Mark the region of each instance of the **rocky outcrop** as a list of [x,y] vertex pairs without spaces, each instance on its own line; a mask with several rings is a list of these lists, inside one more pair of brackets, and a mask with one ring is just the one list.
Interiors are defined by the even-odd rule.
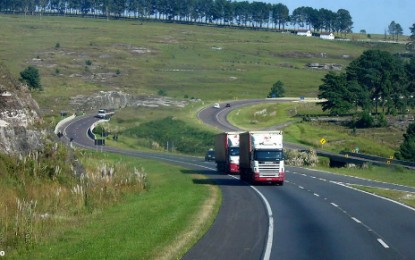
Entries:
[[196,102],[200,100],[194,100],[184,101],[176,100],[172,98],[163,96],[137,96],[131,95],[122,91],[101,91],[97,93],[90,96],[79,95],[71,98],[70,105],[84,111],[97,110],[101,108],[114,109],[118,109],[128,107],[167,107],[171,106],[178,107],[184,107],[190,101]]
[[30,92],[27,87],[16,80],[5,67],[3,64],[0,64],[0,151],[7,154],[25,154],[33,150],[42,148],[42,140],[46,133],[37,129],[34,125],[42,120],[37,112],[39,108],[35,100],[32,99]]

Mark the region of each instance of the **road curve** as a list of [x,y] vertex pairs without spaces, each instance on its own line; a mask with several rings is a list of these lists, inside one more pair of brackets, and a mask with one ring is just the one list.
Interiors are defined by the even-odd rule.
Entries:
[[218,215],[212,227],[198,243],[185,255],[182,259],[266,259],[267,235],[269,224],[273,226],[272,242],[269,259],[413,259],[415,252],[413,245],[415,230],[415,212],[412,208],[350,188],[350,184],[377,186],[415,191],[411,188],[387,184],[299,168],[287,167],[287,180],[285,186],[257,186],[256,188],[267,200],[271,209],[273,223],[269,223],[265,205],[258,194],[248,185],[230,176],[216,174],[213,163],[207,163],[193,157],[155,154],[122,151],[109,147],[94,147],[93,142],[87,137],[86,130],[97,119],[85,117],[74,121],[64,129],[66,136],[74,138],[72,143],[88,148],[121,153],[149,158],[155,158],[183,165],[191,169],[205,174],[214,180],[221,188],[223,195],[223,202]]
[[226,175],[218,174],[214,163],[204,161],[200,158],[195,157],[166,154],[119,150],[115,148],[106,146],[95,146],[94,143],[87,134],[88,128],[99,119],[89,116],[85,117],[77,118],[66,125],[63,132],[68,142],[71,137],[73,139],[72,144],[78,146],[88,149],[102,150],[104,152],[111,152],[140,157],[159,160],[184,166],[192,171],[206,175],[211,179],[220,187],[222,194],[222,204],[219,212],[211,228],[199,242],[183,259],[262,259],[266,251],[266,244],[268,236],[268,216],[263,202],[252,188],[236,179]]
[[[271,209],[274,215],[274,235],[271,259],[354,259],[358,258],[371,259],[411,259],[415,254],[415,250],[412,244],[415,228],[415,212],[413,208],[351,188],[351,184],[385,188],[415,192],[415,188],[394,185],[299,168],[287,167],[287,184],[283,187],[277,187],[258,186],[258,190],[271,202]],[[216,109],[208,107],[200,111],[198,115],[200,120],[223,131],[233,131],[239,130],[228,123],[226,117],[230,110],[229,108]],[[258,103],[262,100],[255,100],[251,102],[240,101],[230,104],[232,108]],[[266,100],[267,103],[275,100]]]

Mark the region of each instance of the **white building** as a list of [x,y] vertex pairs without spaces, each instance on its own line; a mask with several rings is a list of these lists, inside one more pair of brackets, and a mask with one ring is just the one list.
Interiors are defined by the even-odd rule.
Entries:
[[302,36],[311,37],[312,35],[311,31],[309,30],[299,30],[298,32],[297,30],[297,35]]
[[321,33],[320,36],[321,39],[334,40],[335,38],[334,34],[332,33]]

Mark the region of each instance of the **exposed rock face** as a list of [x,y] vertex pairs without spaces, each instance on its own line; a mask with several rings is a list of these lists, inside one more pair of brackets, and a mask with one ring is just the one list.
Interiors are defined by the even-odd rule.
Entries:
[[[100,92],[90,96],[79,95],[72,98],[70,104],[75,107],[81,110],[85,111],[92,110],[96,110],[101,108],[116,109],[128,107],[167,107],[165,106],[184,107],[189,101],[181,101],[177,100],[167,97],[160,97],[138,96],[134,96],[124,92],[120,91],[100,91]],[[198,100],[194,100],[195,102]]]
[[10,75],[7,69],[0,63],[0,152],[8,154],[25,154],[35,149],[40,149],[42,146],[42,140],[45,133],[43,133],[35,128],[33,125],[41,120],[37,112],[38,110],[38,105],[32,98],[26,86],[23,85]]

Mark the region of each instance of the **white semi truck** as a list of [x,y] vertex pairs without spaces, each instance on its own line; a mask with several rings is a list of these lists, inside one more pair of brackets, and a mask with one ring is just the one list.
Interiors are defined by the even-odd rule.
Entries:
[[233,174],[239,174],[239,132],[225,132],[216,135],[215,140],[215,159],[217,166],[218,173],[219,172]]
[[272,183],[280,185],[284,185],[285,177],[284,155],[283,148],[283,135],[282,131],[249,131],[240,134],[240,170],[241,180],[247,181],[253,183]]

